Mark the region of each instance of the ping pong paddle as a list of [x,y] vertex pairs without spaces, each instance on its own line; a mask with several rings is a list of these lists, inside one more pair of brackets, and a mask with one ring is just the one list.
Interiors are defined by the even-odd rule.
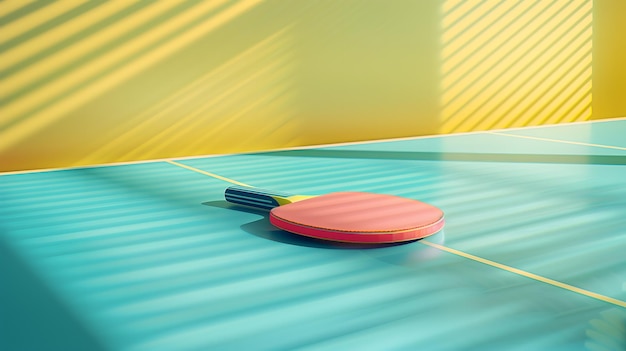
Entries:
[[314,238],[333,241],[355,243],[395,243],[420,239],[440,231],[444,225],[444,213],[436,207],[419,201],[396,196],[363,192],[339,192],[316,196],[296,195],[249,187],[233,186],[226,189],[225,195],[226,200],[233,203],[270,211],[270,221],[274,226],[292,233]]

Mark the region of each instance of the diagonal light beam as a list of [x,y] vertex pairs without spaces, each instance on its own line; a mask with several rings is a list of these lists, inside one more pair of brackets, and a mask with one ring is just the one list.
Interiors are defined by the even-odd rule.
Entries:
[[[45,78],[66,67],[71,67],[81,58],[103,46],[118,40],[122,36],[172,9],[177,2],[162,1],[152,4],[97,33],[91,36],[84,38],[80,41],[15,74],[3,79],[3,85],[8,88],[10,93],[16,93],[41,79]],[[135,50],[127,50],[128,43],[125,47],[118,48],[81,67],[76,68],[73,72],[63,75],[62,79],[58,79],[47,84],[8,104],[4,109],[4,116],[0,116],[0,121],[10,120],[26,113],[33,107],[49,99],[52,92],[60,92],[85,80],[90,77],[90,72],[98,71],[114,64],[132,54]],[[135,39],[132,45],[137,45],[137,49],[142,48],[148,44],[142,44],[139,39]]]
[[[5,26],[26,16],[36,11],[41,8],[49,4],[43,1],[36,1],[26,0],[19,6],[11,7],[11,11],[7,11],[7,14],[0,18],[0,26]],[[9,1],[4,0],[0,2],[0,8]],[[15,2],[21,2],[16,0]]]
[[[586,23],[578,23],[563,31],[563,35],[546,40],[547,50],[540,52],[517,74],[506,80],[503,86],[498,89],[494,89],[495,95],[486,99],[487,102],[498,102],[494,104],[487,103],[468,113],[478,116],[469,128],[487,129],[495,124],[495,120],[509,119],[511,125],[517,124],[526,125],[527,120],[522,118],[525,110],[531,104],[530,99],[542,93],[542,86],[548,85],[550,81],[555,82],[561,86],[565,85],[567,78],[573,76],[575,72],[565,70],[561,76],[550,74],[554,68],[560,66],[567,66],[579,59],[580,55],[573,55],[577,52],[590,53],[583,48],[591,46],[590,40],[581,40],[581,35],[585,33],[585,28],[579,28]],[[568,56],[568,51],[571,47],[575,48],[572,54]],[[582,17],[590,21],[588,17]]]
[[[112,72],[107,76],[88,85],[84,88],[67,95],[62,99],[43,110],[33,114],[29,118],[7,130],[0,132],[0,151],[7,149],[16,143],[63,117],[67,113],[90,100],[111,89],[126,80],[142,72],[207,34],[260,4],[263,0],[245,0],[237,3],[220,12],[206,21],[197,25],[178,36],[169,40],[147,54],[143,55]],[[168,32],[189,22],[189,18],[183,18],[184,23],[173,22],[163,29]],[[131,42],[125,45],[134,45],[139,43]],[[198,16],[189,14],[192,19]],[[218,3],[210,3],[216,5],[209,8],[216,7]],[[157,36],[157,39],[162,39],[162,36]],[[209,7],[205,2],[204,7]]]
[[31,0],[11,0],[13,1],[7,0],[5,0],[0,2],[0,16],[5,17],[9,15],[14,12],[15,12],[24,7],[33,3],[33,1]]
[[[34,38],[25,41],[1,53],[0,54],[0,70],[4,70],[25,60],[41,52],[86,29],[93,24],[98,22],[118,12],[135,4],[137,0],[113,1],[104,3],[90,12],[78,16]],[[101,45],[105,43],[96,38]],[[52,68],[47,65],[46,69],[50,70]]]
[[[443,7],[454,8],[454,19],[442,30],[443,54],[442,132],[450,132],[485,129],[510,125],[536,124],[541,118],[552,123],[584,118],[591,112],[583,110],[590,100],[590,91],[583,79],[590,77],[590,68],[578,68],[581,57],[579,53],[591,59],[589,48],[591,37],[589,28],[592,16],[592,0],[576,0],[571,1],[548,2],[540,1],[535,2],[503,1],[496,3],[480,3],[480,9],[474,6],[477,2],[460,3],[447,1]],[[548,105],[556,107],[552,116],[546,117]],[[577,86],[566,87],[568,81]],[[473,13],[461,13],[463,9]]]
[[3,34],[0,38],[0,44],[4,43],[54,18],[62,15],[83,4],[88,3],[84,0],[78,1],[61,1],[52,3],[12,22],[2,27]]
[[[488,37],[479,41],[473,46],[458,53],[455,64],[450,66],[450,61],[444,62],[444,75],[443,82],[449,92],[444,100],[446,105],[450,104],[461,105],[474,99],[466,94],[469,87],[476,93],[482,90],[476,88],[476,83],[488,81],[484,85],[491,85],[499,74],[508,72],[510,68],[514,66],[516,62],[522,59],[520,52],[520,44],[526,43],[532,39],[532,35],[539,30],[549,21],[549,16],[559,9],[546,7],[545,3],[540,3],[538,7],[522,8],[515,12],[520,12],[524,15],[516,18],[514,22],[509,24],[501,23],[499,28],[493,28],[501,33],[497,37],[492,39]],[[542,13],[545,17],[543,21],[538,17],[532,14]],[[456,103],[459,96],[465,98]],[[485,70],[489,70],[491,74],[484,74]]]
[[[77,164],[87,164],[104,159],[108,159],[110,155],[122,145],[128,145],[132,141],[137,141],[137,137],[141,136],[153,124],[190,104],[197,100],[201,94],[205,94],[212,89],[225,83],[232,73],[237,71],[237,67],[249,67],[250,61],[259,62],[258,57],[265,57],[269,60],[273,60],[272,56],[280,44],[277,40],[286,33],[293,25],[289,24],[238,54],[219,66],[211,70],[155,105],[137,115],[132,116],[121,124],[114,130],[107,130],[111,135],[110,142],[81,159]],[[150,145],[150,141],[142,142],[142,145]],[[200,113],[194,110],[190,113]]]
[[[489,128],[494,126],[503,127],[498,121],[504,119],[513,120],[524,125],[528,121],[522,118],[526,110],[537,106],[529,101],[533,96],[545,96],[546,92],[541,88],[549,85],[567,88],[568,78],[575,77],[578,71],[566,70],[580,61],[586,59],[591,60],[589,51],[591,44],[589,40],[580,42],[578,35],[581,31],[575,31],[575,26],[570,30],[563,31],[565,35],[550,39],[553,45],[546,46],[549,48],[537,56],[536,62],[529,62],[517,75],[508,80],[503,79],[502,94],[490,96],[492,100],[498,101],[495,105],[490,107],[486,106],[473,112],[486,117],[476,126],[481,129]],[[560,70],[560,74],[554,75],[555,70]],[[584,27],[581,32],[584,34]]]

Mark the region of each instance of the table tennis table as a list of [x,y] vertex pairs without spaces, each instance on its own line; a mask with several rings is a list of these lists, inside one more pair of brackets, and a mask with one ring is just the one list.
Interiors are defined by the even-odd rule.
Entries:
[[[7,173],[0,175],[0,350],[621,350],[626,349],[626,118],[599,121],[527,128],[352,143],[239,154],[147,161],[123,164]],[[398,245],[365,246],[326,242],[297,236],[271,227],[265,213],[225,202],[224,190],[234,182],[299,194],[320,194],[337,191],[364,191],[402,196],[433,204],[446,212],[445,230],[422,240]]]

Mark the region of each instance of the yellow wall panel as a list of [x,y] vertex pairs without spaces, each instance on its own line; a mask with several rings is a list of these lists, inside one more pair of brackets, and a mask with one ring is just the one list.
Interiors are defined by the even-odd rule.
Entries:
[[600,119],[614,117],[626,117],[626,6],[626,1],[620,0],[594,0],[594,53],[593,92],[594,96],[593,107],[593,119]]
[[1,2],[0,85],[0,169],[9,170],[69,166],[195,155],[236,152],[311,144],[437,133],[439,1],[409,1],[390,6],[385,2],[335,1],[302,2],[245,0],[141,1],[84,2],[68,0],[58,2],[38,1],[23,5],[10,0]]
[[[449,1],[445,3],[442,56],[442,132],[447,133],[494,129],[586,120],[591,117],[592,31],[592,0],[530,1],[504,0],[480,2],[469,1],[460,3]],[[581,101],[586,103],[579,107]]]
[[626,48],[623,44],[625,2],[618,0],[469,0],[415,0],[397,1],[327,0],[304,2],[282,0],[96,1],[69,0],[49,1],[4,0],[0,2],[0,171],[72,166],[198,155],[239,152],[306,145],[557,123],[626,115]]

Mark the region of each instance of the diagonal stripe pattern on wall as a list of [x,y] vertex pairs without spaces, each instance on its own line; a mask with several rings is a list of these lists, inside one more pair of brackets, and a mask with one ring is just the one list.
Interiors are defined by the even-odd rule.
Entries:
[[[73,110],[122,84],[129,79],[163,60],[207,34],[259,4],[259,0],[245,0],[229,3],[224,0],[215,0],[196,3],[162,2],[142,2],[135,12],[87,37],[81,38],[72,43],[60,48],[53,54],[18,71],[8,69],[3,71],[0,110],[0,151],[7,149],[63,118]],[[115,13],[116,8],[108,12],[88,12],[85,16]],[[99,51],[102,45],[112,45],[104,54]],[[7,50],[2,54],[9,56],[13,53]]]
[[443,2],[442,31],[442,80],[441,113],[443,133],[495,129],[588,120],[591,116],[592,34],[592,0],[520,1],[515,0],[493,1],[471,1],[447,0]]

